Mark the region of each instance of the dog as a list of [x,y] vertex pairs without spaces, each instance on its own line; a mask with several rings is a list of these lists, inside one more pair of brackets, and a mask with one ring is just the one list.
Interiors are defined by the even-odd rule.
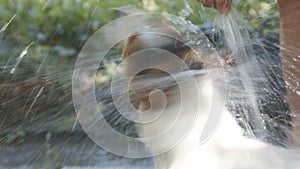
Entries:
[[[198,90],[189,88],[188,83],[184,83],[181,88],[175,85],[159,89],[165,93],[165,97],[160,97],[160,93],[155,93],[150,96],[150,90],[154,90],[155,88],[145,91],[141,89],[150,87],[146,80],[144,83],[140,78],[134,78],[131,82],[131,88],[139,102],[138,109],[146,116],[149,114],[158,114],[156,107],[160,107],[165,98],[167,101],[166,106],[159,118],[147,123],[136,123],[135,126],[140,137],[145,138],[149,138],[161,134],[161,131],[167,130],[175,120],[177,126],[185,126],[188,119],[192,116],[194,117],[191,127],[182,137],[184,138],[166,151],[161,151],[168,148],[168,142],[178,139],[176,132],[170,134],[158,141],[150,141],[146,139],[143,141],[147,148],[153,153],[155,166],[156,169],[197,169],[201,168],[220,169],[226,169],[241,168],[245,169],[274,168],[297,168],[300,166],[298,162],[299,157],[295,154],[288,151],[282,148],[263,142],[268,140],[248,138],[244,136],[244,131],[239,123],[229,110],[235,110],[233,109],[223,108],[223,117],[216,131],[210,139],[204,144],[199,143],[200,134],[204,127],[211,108],[212,102],[217,102],[213,104],[222,107],[223,103],[220,99],[224,93],[218,92],[214,85],[215,81],[209,78],[209,73],[203,73],[203,74],[195,76]],[[162,25],[155,25],[146,28],[144,32],[137,32],[128,38],[126,45],[124,47],[122,56],[126,63],[126,74],[128,77],[132,76],[157,78],[168,75],[167,71],[173,73],[177,73],[183,70],[179,67],[175,68],[172,62],[165,59],[159,60],[161,54],[153,52],[135,55],[132,60],[127,58],[141,51],[149,49],[156,49],[168,51],[173,57],[181,59],[187,66],[189,70],[200,70],[227,67],[232,67],[234,64],[227,62],[228,56],[221,57],[226,65],[219,64],[218,60],[214,59],[215,53],[203,52],[195,51],[183,42],[181,33],[173,27]],[[198,103],[199,107],[197,116],[193,116],[196,110],[193,107],[185,109],[179,117],[176,112],[181,109],[182,95],[186,98],[185,103],[193,105]],[[153,67],[164,67],[164,71],[154,68],[149,68],[136,73],[137,67],[145,62],[151,62],[151,58],[145,55],[150,55],[154,57]],[[178,134],[186,131],[179,127],[175,127]],[[199,98],[195,98],[195,91],[197,96]]]

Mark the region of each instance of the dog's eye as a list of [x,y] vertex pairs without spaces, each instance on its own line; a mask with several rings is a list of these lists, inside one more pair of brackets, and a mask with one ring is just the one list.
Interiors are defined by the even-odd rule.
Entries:
[[190,69],[193,70],[199,70],[204,69],[204,64],[202,63],[199,63],[191,65]]
[[200,56],[196,53],[192,51],[187,51],[183,56],[185,63],[188,65],[189,69],[194,70],[200,70],[204,68],[204,64]]

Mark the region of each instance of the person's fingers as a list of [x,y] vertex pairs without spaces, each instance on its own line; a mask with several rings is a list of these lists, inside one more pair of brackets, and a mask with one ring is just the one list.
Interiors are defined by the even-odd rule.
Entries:
[[202,5],[203,3],[203,6],[207,7],[216,8],[216,0],[198,0]]
[[215,8],[222,14],[227,15],[229,12],[231,8],[231,0],[198,0],[199,2],[203,4],[203,6],[208,7]]
[[231,0],[216,0],[216,7],[219,12],[220,13],[224,15],[227,15],[229,12],[231,8]]

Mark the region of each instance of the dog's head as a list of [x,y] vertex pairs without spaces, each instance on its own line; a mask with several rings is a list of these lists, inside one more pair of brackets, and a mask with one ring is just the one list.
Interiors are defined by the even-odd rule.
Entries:
[[[147,49],[161,49],[170,52],[175,55],[181,59],[186,63],[189,68],[194,69],[201,69],[203,65],[200,55],[193,51],[191,47],[187,45],[185,41],[182,37],[180,32],[173,27],[162,25],[154,26],[147,27],[141,32],[137,32],[129,37],[122,54],[123,58],[126,58],[133,53]],[[162,73],[163,72],[158,70],[152,69],[147,69],[147,70],[140,72],[139,75],[150,74]],[[130,73],[130,70],[134,68],[135,66],[141,64],[136,62],[134,63],[128,63],[126,68],[128,73]],[[163,64],[168,67],[168,62],[160,62],[152,64]],[[143,57],[143,55],[139,55],[138,57]]]
[[[122,55],[125,60],[126,66],[126,76],[133,76],[138,77],[131,80],[131,86],[133,90],[144,103],[148,103],[147,90],[142,94],[136,90],[145,88],[151,84],[146,84],[138,81],[139,77],[154,78],[158,79],[158,77],[169,76],[171,72],[171,74],[186,70],[187,69],[203,69],[203,62],[200,54],[193,50],[182,37],[181,33],[173,27],[164,25],[158,25],[154,26],[145,27],[142,32],[137,32],[129,37],[123,51]],[[150,67],[139,71],[140,68],[145,62],[151,62]],[[180,59],[184,66],[180,67],[179,65],[176,65],[176,60]],[[174,89],[174,86],[170,85],[168,89],[162,89],[166,94],[170,88]],[[128,57],[133,56],[134,54],[134,59],[128,59]],[[164,57],[168,54],[168,58]],[[174,57],[174,62],[171,57]],[[151,88],[148,89],[151,91]]]

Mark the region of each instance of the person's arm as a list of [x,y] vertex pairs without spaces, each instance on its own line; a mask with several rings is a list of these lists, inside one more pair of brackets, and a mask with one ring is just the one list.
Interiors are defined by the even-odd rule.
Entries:
[[293,131],[292,146],[300,146],[300,0],[278,0],[278,5],[280,16],[280,48],[282,59],[282,64],[285,78],[287,86],[287,90],[291,112],[294,113],[293,122]]

